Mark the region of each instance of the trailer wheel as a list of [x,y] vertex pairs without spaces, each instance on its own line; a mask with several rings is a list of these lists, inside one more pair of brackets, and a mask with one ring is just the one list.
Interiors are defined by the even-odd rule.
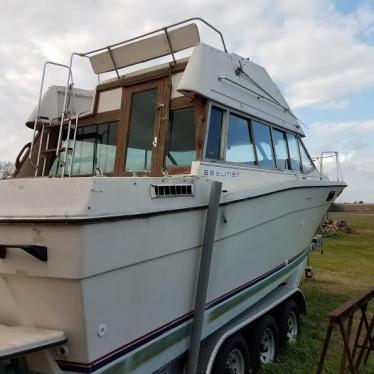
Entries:
[[256,372],[260,368],[261,364],[267,364],[273,362],[276,358],[278,354],[279,348],[279,337],[278,328],[276,323],[274,319],[271,315],[266,315],[255,323],[252,337],[251,342],[252,340],[251,349],[253,366]]
[[289,300],[283,307],[280,314],[280,340],[282,345],[285,345],[289,343],[295,343],[297,339],[300,335],[301,330],[300,319],[300,312],[298,307],[294,300]]
[[248,346],[245,340],[241,334],[235,334],[226,339],[226,340],[221,347],[218,352],[213,365],[212,374],[245,374],[249,373],[250,367],[250,358]]

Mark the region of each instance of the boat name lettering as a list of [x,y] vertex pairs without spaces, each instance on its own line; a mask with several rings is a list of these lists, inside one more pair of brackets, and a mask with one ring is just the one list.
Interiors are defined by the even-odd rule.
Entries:
[[233,171],[223,170],[223,171],[208,169],[203,169],[203,174],[204,176],[208,176],[227,177],[239,177],[240,173],[237,171]]

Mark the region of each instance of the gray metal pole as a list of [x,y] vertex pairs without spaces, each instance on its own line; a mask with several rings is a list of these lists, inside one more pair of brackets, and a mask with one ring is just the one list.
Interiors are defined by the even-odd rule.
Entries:
[[196,374],[200,348],[201,337],[204,319],[204,315],[211,263],[216,226],[220,199],[222,186],[222,183],[214,180],[211,184],[210,196],[208,208],[201,256],[197,286],[195,300],[195,305],[189,351],[188,353],[186,374]]

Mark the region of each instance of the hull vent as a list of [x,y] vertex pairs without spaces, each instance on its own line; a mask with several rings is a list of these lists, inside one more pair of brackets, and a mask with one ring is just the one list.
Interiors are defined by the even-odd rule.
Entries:
[[194,192],[194,185],[192,184],[156,184],[151,186],[151,194],[152,198],[161,197],[170,197],[189,196],[193,196]]

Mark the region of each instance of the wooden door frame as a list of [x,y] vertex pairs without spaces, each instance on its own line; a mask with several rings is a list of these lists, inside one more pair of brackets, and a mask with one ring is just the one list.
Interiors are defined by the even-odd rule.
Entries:
[[117,148],[115,164],[115,176],[130,176],[133,174],[125,170],[127,150],[130,131],[131,104],[133,94],[144,91],[156,88],[157,90],[157,95],[156,100],[159,105],[155,112],[154,127],[154,137],[158,138],[157,147],[152,150],[152,160],[150,174],[151,176],[160,175],[161,173],[159,166],[160,164],[160,153],[162,153],[164,148],[164,140],[160,130],[163,126],[166,117],[168,118],[170,95],[170,89],[168,89],[168,82],[169,78],[163,78],[154,80],[141,84],[139,84],[122,88],[122,95],[120,115],[119,125],[117,137]]

